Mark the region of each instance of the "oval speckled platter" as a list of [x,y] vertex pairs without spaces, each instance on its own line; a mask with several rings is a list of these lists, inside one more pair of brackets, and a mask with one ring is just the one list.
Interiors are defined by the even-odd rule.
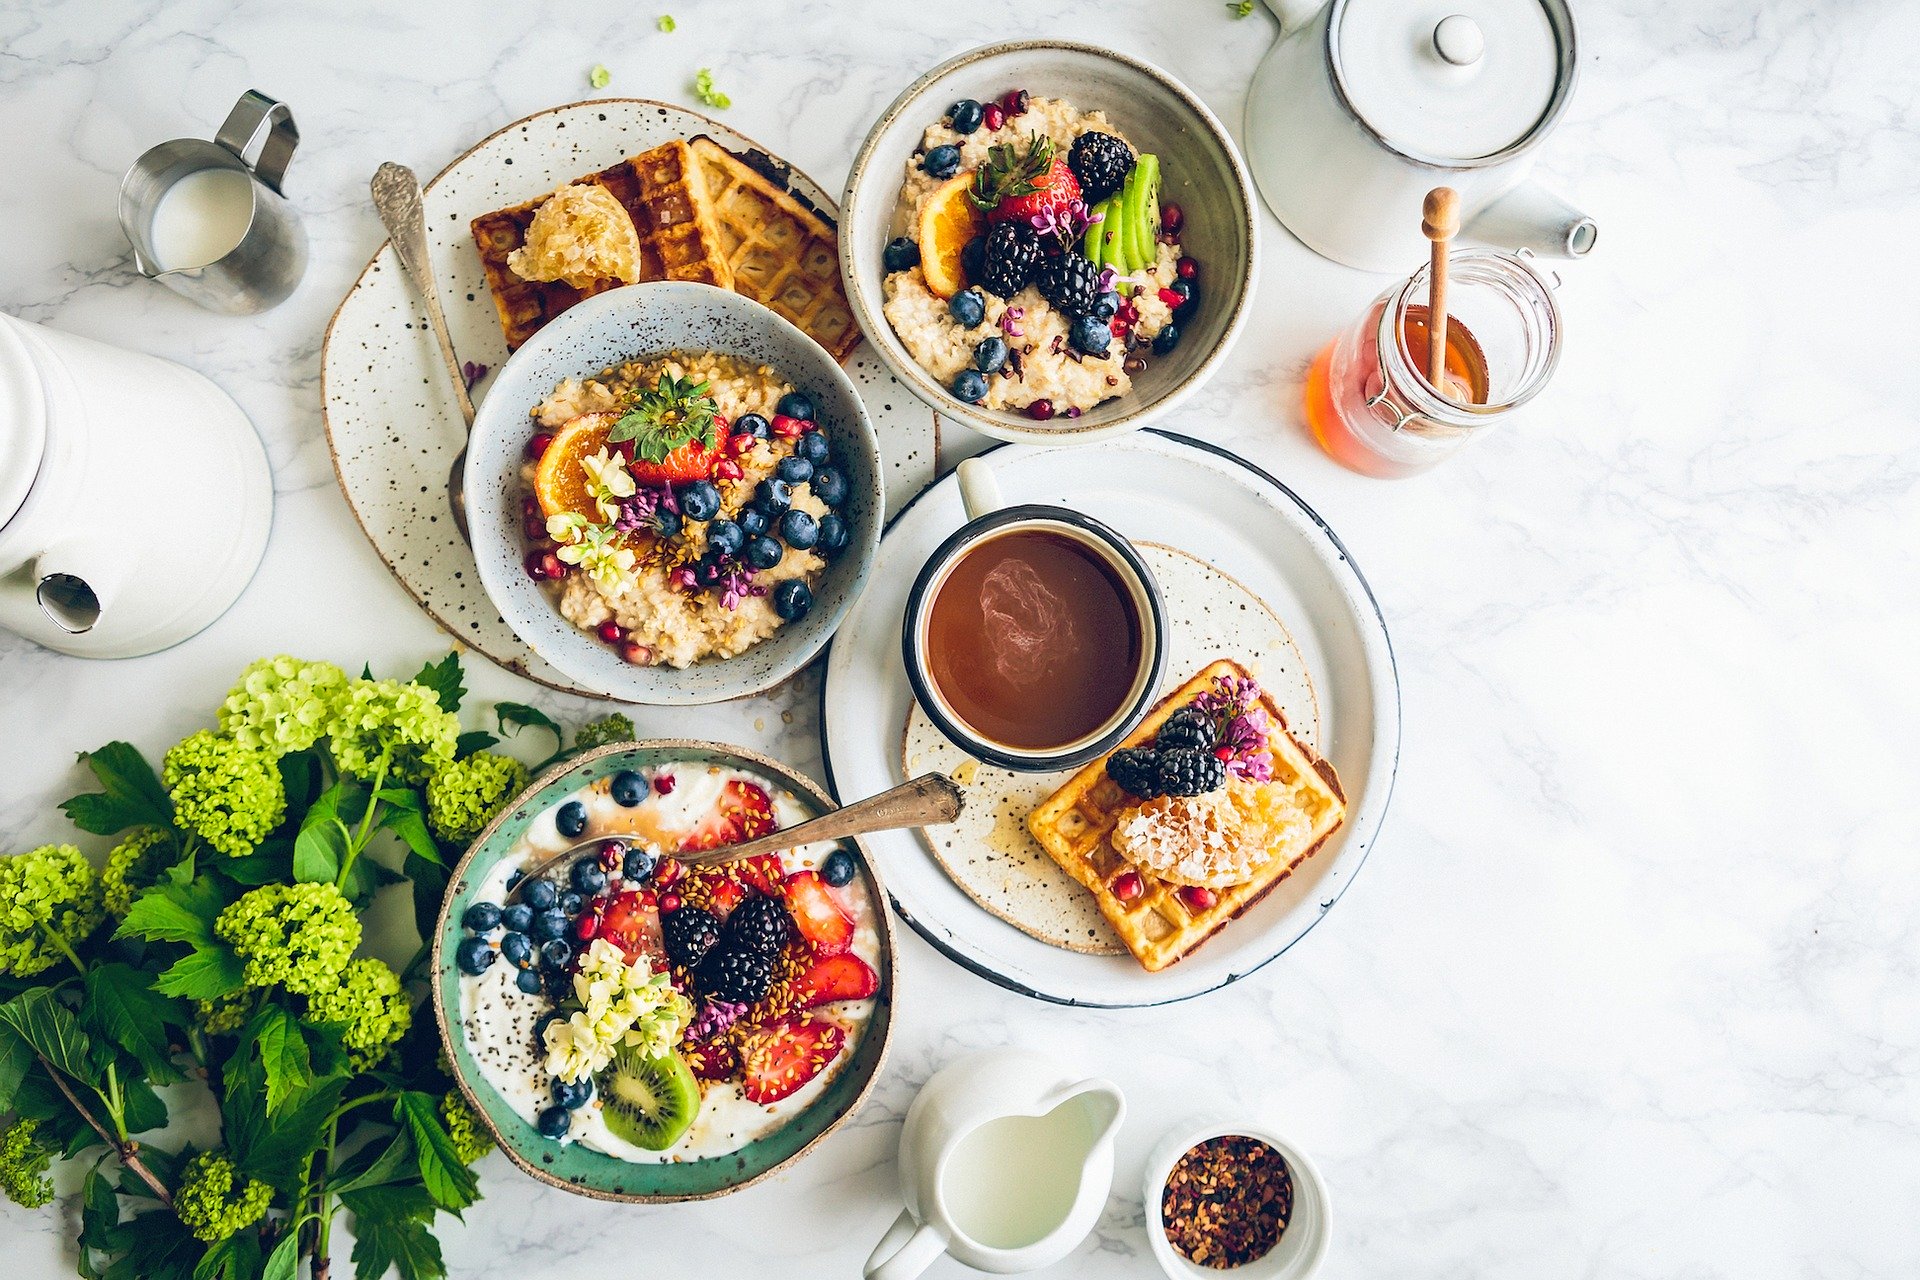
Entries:
[[574,1143],[560,1144],[544,1138],[488,1083],[459,1027],[460,976],[452,957],[462,932],[458,923],[485,878],[539,816],[565,796],[624,769],[688,762],[719,765],[759,774],[791,793],[813,817],[834,806],[820,786],[772,759],[744,749],[690,740],[650,740],[611,744],[566,761],[543,773],[484,829],[454,869],[433,937],[431,990],[438,1029],[459,1085],[509,1159],[533,1178],[590,1198],[631,1203],[657,1203],[709,1199],[740,1190],[797,1161],[857,1110],[871,1091],[885,1060],[895,999],[895,950],[883,886],[864,843],[856,839],[862,882],[878,908],[872,914],[879,945],[879,986],[872,1015],[850,1059],[813,1102],[777,1130],[727,1155],[654,1164],[631,1163]]
[[[478,582],[471,551],[453,526],[445,495],[446,476],[464,441],[460,417],[419,298],[405,279],[389,244],[383,244],[334,314],[324,340],[322,359],[323,418],[340,487],[365,534],[394,576],[432,618],[460,641],[503,667],[556,689],[595,698],[606,696],[573,682],[533,652],[503,621]],[[505,126],[451,163],[424,187],[429,249],[452,339],[462,359],[499,370],[508,355],[468,223],[477,215],[521,202],[667,140],[706,134],[739,153],[764,149],[727,126],[675,105],[642,99],[601,99],[554,108]],[[932,411],[898,382],[864,341],[845,363],[878,434],[890,502],[902,504],[935,479],[939,425]],[[791,190],[830,217],[837,217],[836,205],[812,179],[789,167]],[[485,398],[489,378],[472,388],[476,404]]]

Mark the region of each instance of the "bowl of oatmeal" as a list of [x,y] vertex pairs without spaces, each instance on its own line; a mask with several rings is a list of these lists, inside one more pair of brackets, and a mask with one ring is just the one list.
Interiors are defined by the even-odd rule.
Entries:
[[567,310],[515,353],[493,381],[476,416],[465,475],[469,522],[481,584],[516,633],[561,672],[613,698],[661,706],[708,703],[761,692],[790,676],[820,651],[860,590],[877,545],[883,508],[882,470],[873,429],[850,380],[826,351],[768,308],[730,291],[687,282],[657,282],[613,290]]
[[1033,443],[1083,443],[1136,429],[1179,406],[1223,362],[1245,319],[1259,241],[1251,184],[1225,128],[1193,94],[1157,67],[1109,50],[1059,41],[1021,41],[977,48],[935,68],[903,91],[874,125],[854,162],[843,202],[842,271],[860,325],[896,375],[937,410],[996,438]]

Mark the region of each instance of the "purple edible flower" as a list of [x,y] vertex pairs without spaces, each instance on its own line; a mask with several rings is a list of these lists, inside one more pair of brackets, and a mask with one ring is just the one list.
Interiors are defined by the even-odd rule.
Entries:
[[1090,211],[1084,201],[1075,199],[1059,209],[1047,208],[1029,218],[1030,225],[1042,236],[1053,236],[1061,242],[1062,247],[1066,247],[1083,236],[1089,227],[1104,220],[1104,214]]
[[722,575],[717,585],[723,606],[730,610],[735,610],[743,600],[749,597],[764,596],[767,590],[754,582],[755,571],[730,556],[724,563]]
[[1097,278],[1097,290],[1102,293],[1113,291],[1119,277],[1117,270],[1112,265],[1102,267]]
[[748,1008],[748,1004],[712,999],[705,1004],[689,1025],[684,1037],[689,1041],[702,1042],[723,1034],[743,1016]]
[[1191,705],[1217,722],[1219,744],[1230,752],[1226,762],[1229,773],[1250,781],[1267,781],[1271,776],[1270,761],[1265,749],[1273,724],[1264,708],[1259,705],[1260,689],[1255,681],[1244,677],[1222,676],[1216,678],[1213,689],[1196,697]]
[[466,361],[462,367],[462,374],[466,389],[470,392],[479,381],[486,377],[489,371],[489,366],[470,361]]
[[1020,322],[1024,315],[1024,308],[1018,307],[1007,307],[1000,318],[999,326],[1007,335],[1015,337],[1023,336],[1023,332]]
[[683,590],[693,590],[697,584],[697,579],[693,568],[689,565],[682,564],[669,572],[669,580],[673,585]]

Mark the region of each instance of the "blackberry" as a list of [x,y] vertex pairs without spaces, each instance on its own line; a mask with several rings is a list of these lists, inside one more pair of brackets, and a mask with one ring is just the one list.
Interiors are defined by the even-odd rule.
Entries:
[[1074,252],[1067,252],[1041,263],[1035,281],[1043,296],[1059,310],[1072,317],[1090,313],[1099,295],[1099,271],[1090,261]]
[[1121,789],[1143,800],[1156,798],[1162,794],[1159,760],[1153,750],[1124,748],[1111,753],[1106,763],[1107,773]]
[[695,977],[701,990],[712,998],[733,1002],[752,1004],[764,998],[772,983],[775,959],[767,954],[724,946],[710,954],[697,969]]
[[1160,728],[1156,738],[1156,746],[1163,750],[1175,748],[1189,748],[1202,751],[1211,751],[1217,743],[1213,720],[1197,709],[1189,706],[1174,712]]
[[785,943],[790,933],[790,918],[784,905],[773,898],[761,896],[748,899],[735,908],[726,921],[725,933],[729,949],[743,950],[770,956],[776,954]]
[[1003,221],[995,224],[986,236],[979,284],[1002,299],[1010,299],[1032,281],[1042,255],[1038,233],[1021,222]]
[[665,949],[673,962],[687,969],[696,968],[714,948],[720,938],[720,922],[713,914],[699,907],[685,906],[665,915],[662,922]]
[[1217,790],[1225,785],[1227,774],[1225,762],[1207,752],[1190,748],[1174,748],[1158,752],[1160,788],[1167,794],[1177,796],[1194,796]]
[[1098,132],[1088,132],[1076,138],[1069,153],[1068,164],[1081,189],[1082,198],[1089,206],[1099,203],[1119,191],[1135,164],[1135,156],[1129,145],[1116,136]]

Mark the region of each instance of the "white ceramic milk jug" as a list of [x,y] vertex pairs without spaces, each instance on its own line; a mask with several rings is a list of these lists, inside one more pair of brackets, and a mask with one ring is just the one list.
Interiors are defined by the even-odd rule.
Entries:
[[979,1270],[1000,1273],[1025,1272],[1048,1266],[1069,1254],[1093,1229],[1112,1187],[1114,1139],[1126,1109],[1118,1087],[1102,1079],[1073,1079],[1042,1057],[1014,1050],[991,1050],[958,1060],[932,1076],[910,1107],[903,1127],[899,1159],[906,1208],[871,1254],[863,1273],[871,1280],[904,1280],[917,1275],[944,1252]]
[[1423,196],[1444,184],[1459,192],[1464,237],[1497,247],[1562,258],[1586,255],[1598,234],[1593,220],[1527,179],[1535,147],[1555,126],[1571,96],[1577,68],[1574,25],[1566,0],[1265,0],[1282,25],[1282,36],[1255,73],[1245,113],[1246,152],[1253,178],[1274,214],[1302,241],[1325,257],[1365,270],[1406,273],[1423,261],[1428,247],[1419,227]]
[[123,657],[159,651],[191,636],[218,618],[247,585],[264,552],[271,519],[272,481],[264,449],[245,415],[225,393],[199,374],[163,359],[110,346],[0,314],[0,625],[50,648],[85,657]]

